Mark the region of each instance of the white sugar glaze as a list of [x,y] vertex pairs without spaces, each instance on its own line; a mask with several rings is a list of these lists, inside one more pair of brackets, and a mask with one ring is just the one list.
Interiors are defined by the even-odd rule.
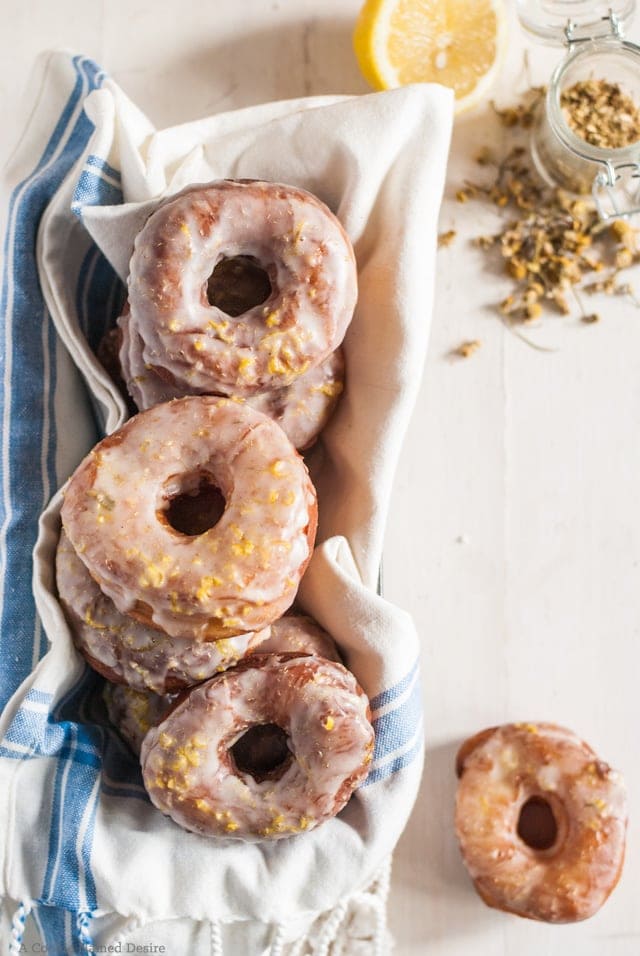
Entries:
[[272,653],[293,652],[301,654],[309,654],[329,660],[340,662],[341,660],[336,644],[328,633],[323,629],[309,616],[290,613],[272,623],[270,635],[258,647],[259,653]]
[[[61,519],[74,549],[102,590],[120,610],[175,637],[211,641],[265,628],[293,603],[298,584],[311,555],[317,519],[316,495],[304,463],[280,428],[272,420],[244,404],[231,400],[200,396],[176,400],[139,414],[97,445],[78,467],[65,488]],[[227,505],[221,518],[212,528],[199,535],[184,535],[171,527],[165,515],[170,499],[195,490],[204,476],[219,489]]]
[[[143,340],[143,364],[165,368],[169,381],[188,392],[249,395],[262,388],[281,388],[327,357],[341,342],[354,311],[357,295],[357,271],[352,247],[341,224],[326,206],[305,190],[276,183],[223,180],[190,189],[157,208],[136,238],[128,284],[132,328]],[[272,291],[266,301],[233,318],[208,302],[207,283],[218,261],[240,256],[252,258],[268,273]]]
[[[289,385],[282,388],[261,390],[245,398],[247,404],[269,416],[280,425],[296,448],[305,449],[312,444],[331,416],[343,389],[344,377],[344,359],[342,349],[336,349],[323,362],[312,367],[298,377]],[[206,394],[206,389],[176,384],[160,364],[149,364],[144,360],[142,340],[130,320],[128,308],[118,320],[122,336],[119,354],[122,373],[129,394],[140,411],[187,394]]]
[[110,680],[124,683],[139,691],[148,689],[161,694],[195,684],[235,664],[251,649],[257,646],[269,636],[269,628],[221,640],[204,642],[171,637],[118,611],[112,600],[104,595],[75,551],[63,529],[56,554],[56,575],[59,597],[72,631],[76,645],[92,666]]
[[[369,772],[374,739],[367,699],[352,674],[340,664],[308,656],[257,654],[246,659],[239,666],[192,689],[164,721],[149,731],[142,745],[141,760],[144,782],[153,803],[186,829],[207,835],[249,840],[278,839],[309,830],[338,813]],[[229,750],[250,727],[273,723],[285,731],[291,756],[280,778],[257,781],[250,773],[239,771]]]
[[125,685],[106,682],[103,691],[103,696],[110,721],[129,745],[135,754],[139,756],[143,739],[151,727],[159,723],[176,701],[178,695],[172,694],[161,695],[150,691],[135,690]]

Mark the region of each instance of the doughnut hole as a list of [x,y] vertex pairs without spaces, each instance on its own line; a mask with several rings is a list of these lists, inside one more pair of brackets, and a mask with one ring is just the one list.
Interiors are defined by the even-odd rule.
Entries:
[[557,845],[561,827],[558,821],[557,813],[549,800],[539,795],[535,795],[528,798],[520,809],[517,824],[517,834],[521,841],[530,849],[537,852],[546,852],[551,850]]
[[290,764],[293,758],[288,746],[287,734],[275,723],[252,725],[228,750],[236,770],[241,773],[248,774],[258,783],[268,779],[274,781],[280,779]]
[[213,528],[224,514],[226,503],[223,493],[210,475],[204,473],[183,477],[176,491],[175,480],[171,478],[163,500],[163,506],[158,513],[158,519],[182,535],[197,536]]
[[222,258],[216,265],[207,282],[206,296],[209,303],[231,317],[236,317],[265,302],[272,294],[272,284],[267,272],[253,256],[238,255],[238,256]]

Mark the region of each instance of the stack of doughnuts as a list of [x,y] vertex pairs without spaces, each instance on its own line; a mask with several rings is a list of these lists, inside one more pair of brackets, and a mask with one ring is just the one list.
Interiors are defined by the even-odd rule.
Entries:
[[299,450],[311,445],[328,420],[343,388],[344,360],[340,345],[354,310],[357,292],[355,259],[350,242],[337,218],[313,195],[295,187],[257,181],[222,181],[187,190],[162,206],[150,217],[136,239],[130,266],[128,297],[111,350],[118,348],[121,378],[138,410],[178,397],[197,393],[238,397],[276,420]]
[[[111,721],[135,753],[139,755],[144,737],[151,727],[159,723],[167,715],[178,698],[178,694],[168,690],[164,692],[143,686],[139,682],[117,683],[110,681],[105,684],[103,695],[109,717]],[[289,613],[275,621],[268,630],[266,639],[262,634],[260,643],[255,645],[261,655],[274,653],[304,656],[309,655],[340,663],[341,659],[334,641],[313,619],[305,615]]]
[[74,472],[65,488],[56,565],[58,593],[76,645],[89,664],[108,680],[104,695],[109,717],[140,759],[145,786],[154,805],[186,829],[205,835],[248,840],[279,839],[309,830],[338,813],[368,773],[374,740],[368,700],[329,636],[311,619],[288,613],[312,553],[317,525],[317,495],[298,449],[310,445],[326,421],[342,387],[343,363],[340,345],[354,308],[357,288],[353,250],[339,222],[321,202],[298,188],[253,181],[224,181],[187,191],[156,209],[138,236],[131,262],[127,306],[101,354],[110,354],[140,412],[95,446]]
[[187,830],[247,840],[277,839],[310,830],[337,813],[366,776],[373,742],[367,699],[351,673],[341,664],[335,643],[310,617],[289,614],[273,623],[270,637],[238,664],[211,680],[202,682],[180,695],[140,691],[124,685],[106,684],[104,695],[110,719],[141,759],[145,784],[153,803]]

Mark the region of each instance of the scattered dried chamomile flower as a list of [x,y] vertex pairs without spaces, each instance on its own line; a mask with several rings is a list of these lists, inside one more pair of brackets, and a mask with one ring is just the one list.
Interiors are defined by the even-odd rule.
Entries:
[[451,245],[457,234],[455,230],[449,230],[439,234],[438,237],[438,247],[447,247]]
[[483,146],[476,154],[474,158],[476,163],[481,166],[489,165],[495,162],[494,156],[491,150],[487,146]]
[[452,355],[461,358],[469,358],[480,349],[482,344],[480,340],[470,340],[462,343],[452,351]]
[[[505,272],[513,281],[512,291],[497,306],[499,314],[508,324],[531,324],[548,314],[571,315],[571,304],[575,301],[585,321],[593,322],[597,312],[586,314],[580,303],[579,290],[627,295],[636,302],[630,282],[620,282],[619,273],[640,261],[639,232],[628,222],[620,219],[608,224],[601,221],[591,200],[543,184],[534,169],[524,131],[530,129],[545,93],[544,87],[528,90],[520,104],[504,109],[493,108],[508,132],[508,150],[502,158],[495,158],[492,150],[482,148],[475,158],[480,165],[493,171],[487,182],[465,182],[455,195],[459,202],[474,200],[489,202],[501,211],[503,226],[495,235],[478,235],[473,242],[490,255],[502,257]],[[609,91],[611,102],[617,103],[613,93]]]
[[501,121],[502,125],[508,128],[519,127],[526,129],[531,129],[537,117],[537,112],[547,92],[546,86],[538,86],[531,88],[524,93],[519,103],[513,106],[502,109],[498,108],[492,100],[491,105]]

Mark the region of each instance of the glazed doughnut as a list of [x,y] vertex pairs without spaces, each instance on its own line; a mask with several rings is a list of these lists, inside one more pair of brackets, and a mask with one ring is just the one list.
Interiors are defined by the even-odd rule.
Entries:
[[[314,366],[294,380],[292,384],[278,389],[266,389],[245,398],[247,404],[269,416],[281,426],[296,449],[303,450],[310,446],[331,417],[343,388],[344,378],[344,358],[342,349],[337,349],[318,365]],[[141,337],[131,325],[129,312],[125,311],[119,320],[121,376],[126,382],[127,393],[140,411],[189,393],[203,393],[203,390],[173,384],[162,376],[162,369],[145,364]]]
[[342,349],[336,349],[329,357],[300,376],[289,387],[263,391],[247,399],[248,404],[267,415],[278,423],[297,450],[305,450],[312,445],[331,417],[344,387],[344,358]]
[[456,829],[463,859],[481,898],[490,906],[525,917],[556,923],[574,922],[592,916],[610,895],[619,878],[624,858],[626,822],[626,795],[620,775],[599,759],[590,747],[570,731],[552,724],[512,724],[491,728],[465,742],[459,752],[457,763],[459,779],[456,807]]
[[341,662],[341,658],[335,643],[329,634],[323,629],[309,616],[290,613],[272,623],[270,635],[257,647],[259,654],[271,653],[294,652],[298,654],[307,654],[319,657],[332,661]]
[[[136,238],[128,283],[131,328],[141,337],[144,365],[161,369],[167,381],[189,393],[250,395],[261,389],[281,388],[324,359],[341,343],[353,313],[357,296],[357,274],[352,246],[340,222],[320,200],[300,188],[267,182],[222,180],[186,191],[156,209]],[[238,281],[236,265],[260,273],[264,286],[256,303],[246,309],[233,298],[233,287]],[[216,288],[218,270],[225,273],[222,295]]]
[[125,685],[105,682],[103,696],[109,718],[111,722],[135,754],[139,757],[142,741],[150,728],[161,721],[177,700],[177,695],[173,694],[160,695],[152,692],[135,690]]
[[238,666],[194,688],[159,725],[149,731],[142,744],[141,761],[144,782],[153,804],[184,828],[201,834],[247,840],[278,839],[312,829],[340,811],[367,775],[372,757],[374,737],[368,701],[352,674],[341,665],[318,658],[291,654],[259,654],[246,658]]
[[160,694],[175,692],[205,679],[235,664],[247,653],[269,637],[269,628],[216,641],[198,642],[184,638],[173,638],[118,611],[111,599],[104,595],[72,547],[63,529],[56,554],[56,574],[59,597],[77,648],[91,666],[110,681],[125,684],[140,691],[148,689]]
[[[304,463],[280,428],[269,418],[243,404],[227,399],[200,396],[180,399],[142,412],[98,444],[78,467],[66,486],[61,516],[64,527],[74,549],[104,594],[111,598],[118,610],[175,637],[209,641],[264,629],[293,603],[300,579],[311,556],[317,520],[316,496]],[[217,523],[206,522],[197,534],[176,529],[173,506],[185,498],[197,502],[217,488],[224,500],[224,510]]]

